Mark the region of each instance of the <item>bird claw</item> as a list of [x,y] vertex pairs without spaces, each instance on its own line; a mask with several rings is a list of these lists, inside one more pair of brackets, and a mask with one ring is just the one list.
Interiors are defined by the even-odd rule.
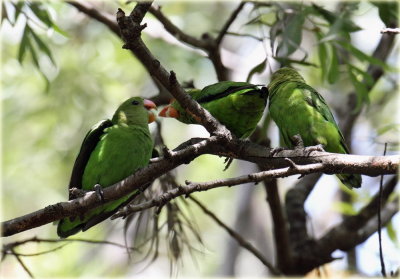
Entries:
[[96,193],[96,195],[100,201],[101,200],[103,203],[104,201],[104,193],[102,188],[100,184],[96,184],[93,188]]
[[73,199],[79,198],[84,196],[84,195],[88,192],[79,188],[73,187],[69,189],[69,198],[70,200]]
[[270,157],[273,157],[278,153],[286,149],[282,147],[275,147],[277,148],[272,148],[270,152]]
[[291,137],[293,145],[294,145],[294,149],[303,149],[304,147],[304,143],[300,135],[301,134],[297,134]]
[[310,154],[314,151],[325,152],[325,151],[322,144],[318,144],[318,145],[306,147],[305,146],[304,151],[306,155],[306,156],[310,156]]

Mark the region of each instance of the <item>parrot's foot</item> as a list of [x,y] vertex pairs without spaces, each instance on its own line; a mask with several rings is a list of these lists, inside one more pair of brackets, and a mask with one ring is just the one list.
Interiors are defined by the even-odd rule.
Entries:
[[298,134],[295,135],[291,137],[293,145],[294,145],[295,149],[303,149],[304,147],[304,143],[300,135]]
[[73,199],[79,198],[84,196],[87,192],[87,191],[74,187],[69,189],[69,198],[70,200]]
[[169,159],[172,157],[172,152],[168,148],[167,146],[163,146],[162,149],[162,151],[164,158]]
[[310,156],[310,154],[314,151],[324,152],[325,151],[322,144],[318,144],[318,145],[306,147],[305,146],[304,151],[306,155],[306,156]]
[[273,157],[278,153],[286,149],[282,147],[275,147],[277,148],[272,148],[270,152],[270,157]]
[[100,201],[104,202],[104,193],[102,188],[100,184],[95,184],[93,188],[96,193],[97,196],[99,200],[102,200]]

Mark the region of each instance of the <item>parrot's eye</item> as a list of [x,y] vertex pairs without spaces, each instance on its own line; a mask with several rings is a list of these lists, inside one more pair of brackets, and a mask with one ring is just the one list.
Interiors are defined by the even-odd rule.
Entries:
[[131,104],[134,105],[139,105],[139,101],[133,100]]

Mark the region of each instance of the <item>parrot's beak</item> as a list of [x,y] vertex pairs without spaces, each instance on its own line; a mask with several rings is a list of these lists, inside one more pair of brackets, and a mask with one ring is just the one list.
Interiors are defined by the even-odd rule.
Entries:
[[144,103],[143,101],[144,106],[149,112],[148,111],[149,118],[148,123],[151,123],[155,121],[156,119],[156,114],[152,111],[150,110],[155,109],[156,111],[157,107],[156,104],[150,100],[146,99],[144,99]]
[[179,118],[179,112],[174,108],[169,105],[165,107],[164,107],[159,114],[159,116],[163,117],[178,118]]

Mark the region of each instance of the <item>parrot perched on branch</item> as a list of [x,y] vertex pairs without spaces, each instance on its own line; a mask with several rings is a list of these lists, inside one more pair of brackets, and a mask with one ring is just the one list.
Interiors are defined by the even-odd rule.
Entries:
[[[268,92],[264,86],[260,89],[255,85],[244,82],[223,81],[206,87],[201,90],[197,89],[191,89],[186,92],[212,115],[222,124],[226,126],[229,130],[239,138],[246,138],[251,135],[262,116],[267,102]],[[176,100],[172,100],[172,102],[159,113],[159,116],[175,118],[180,121],[187,124],[198,124],[201,122],[183,108]]]
[[[152,101],[146,100],[139,97],[134,97],[127,100],[120,105],[113,116],[112,120],[104,120],[93,126],[91,130],[87,133],[75,162],[70,180],[69,189],[76,188],[91,192],[96,184],[102,187],[108,187],[126,178],[140,168],[144,167],[148,164],[152,154],[153,145],[148,126],[149,123],[155,120],[155,116],[150,110],[157,107]],[[80,231],[84,231],[106,219],[116,212],[120,206],[124,205],[132,199],[137,191],[117,200],[108,202],[85,213],[79,216],[64,218],[58,223],[57,234],[61,237],[67,237]],[[74,198],[70,194],[70,199]]]
[[[321,144],[327,152],[348,154],[349,152],[342,134],[338,127],[330,110],[322,96],[313,88],[307,84],[300,74],[294,69],[285,67],[280,69],[274,73],[268,86],[269,96],[269,110],[271,117],[277,125],[280,131],[281,138],[286,146],[290,148],[295,147],[296,143],[294,136],[299,134],[305,146],[311,146]],[[337,176],[346,187],[353,188],[360,188],[362,181],[361,176],[357,174],[338,174]]]

